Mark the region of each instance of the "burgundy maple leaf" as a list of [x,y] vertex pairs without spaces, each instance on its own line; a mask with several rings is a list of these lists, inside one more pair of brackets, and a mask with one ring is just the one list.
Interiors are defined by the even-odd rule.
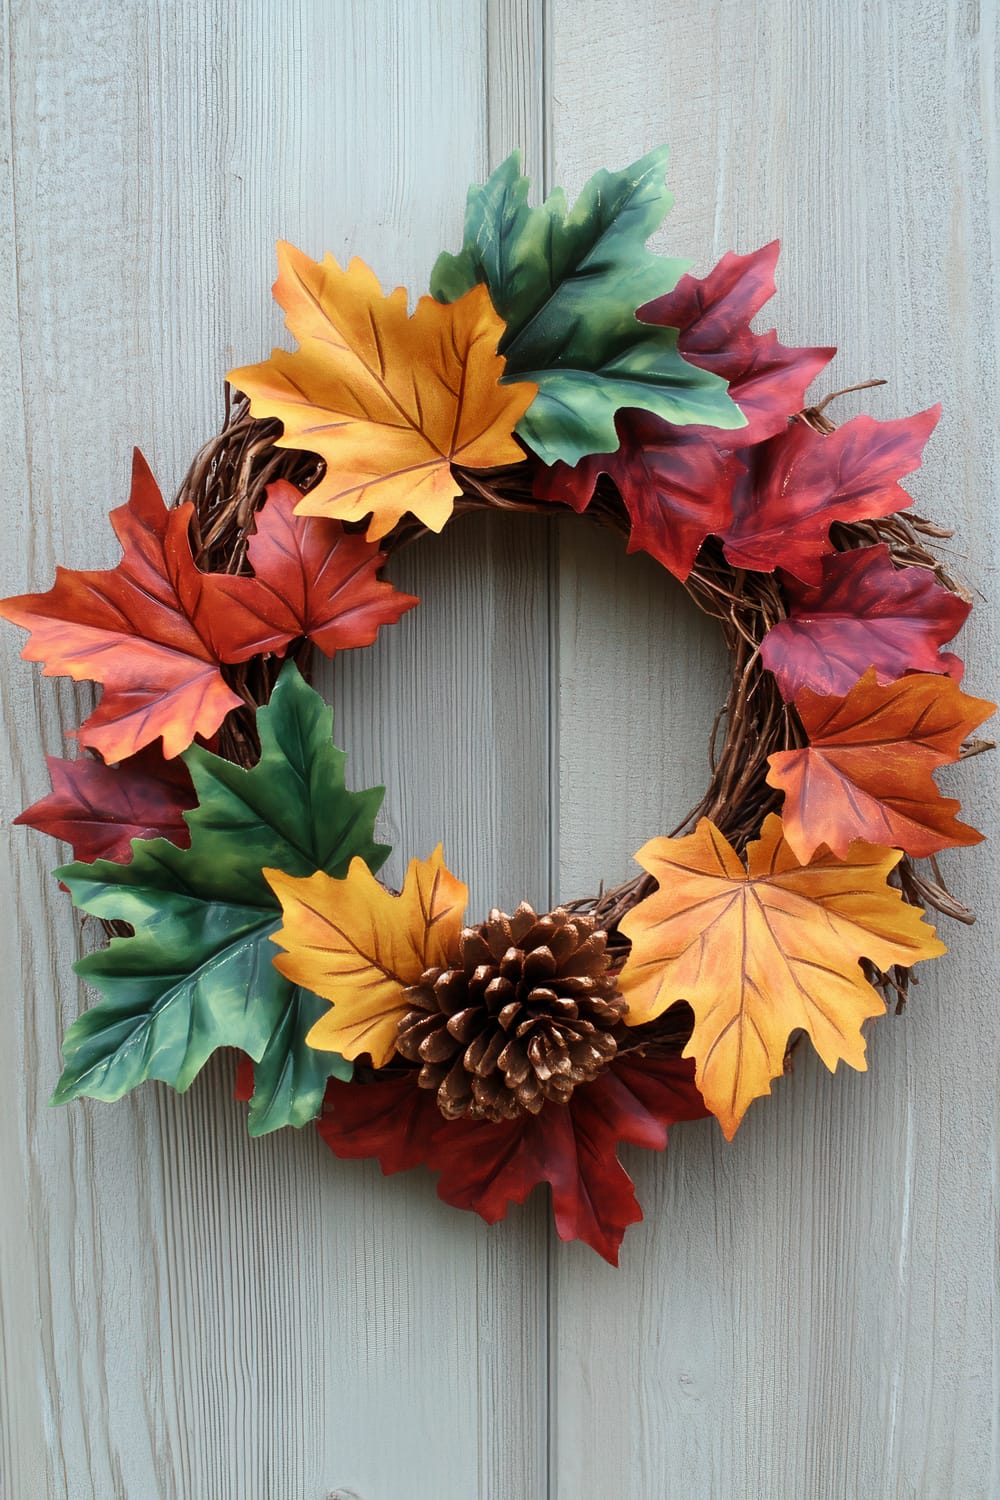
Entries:
[[580,514],[591,502],[600,474],[607,473],[612,478],[632,521],[627,551],[644,550],[683,582],[687,579],[706,536],[723,531],[731,520],[733,486],[744,467],[739,457],[705,437],[701,431],[675,427],[650,414],[632,411],[619,414],[615,424],[622,442],[613,455],[590,455],[571,468],[563,463],[537,472],[534,490],[536,498],[567,503]]
[[430,1092],[419,1089],[414,1071],[366,1084],[331,1082],[318,1128],[326,1144],[340,1157],[378,1157],[386,1174],[423,1164],[440,1173],[438,1196],[453,1206],[472,1210],[491,1224],[504,1217],[509,1203],[522,1203],[540,1182],[550,1183],[557,1232],[563,1240],[581,1239],[614,1265],[626,1227],[642,1217],[631,1180],[616,1156],[621,1143],[663,1149],[669,1124],[705,1116],[705,1105],[693,1082],[693,1064],[676,1056],[652,1057],[621,1055],[594,1082],[577,1087],[568,1105],[546,1105],[538,1116],[525,1115],[496,1124],[479,1120],[444,1121]]
[[26,825],[71,844],[75,860],[89,862],[101,858],[126,863],[132,858],[131,840],[162,837],[185,849],[190,843],[189,829],[183,815],[197,800],[188,770],[181,759],[165,760],[158,747],[150,746],[113,768],[90,756],[72,760],[46,756],[53,791],[20,814],[13,822]]
[[745,468],[737,475],[732,493],[732,521],[722,532],[725,555],[734,566],[760,572],[771,572],[778,566],[807,583],[818,583],[822,575],[822,555],[833,550],[828,531],[834,521],[848,522],[886,516],[911,504],[911,497],[900,487],[899,480],[919,466],[923,449],[940,415],[939,405],[911,417],[885,422],[865,416],[857,417],[825,436],[802,422],[790,424],[782,433],[743,453]]
[[895,568],[887,544],[824,556],[820,583],[813,587],[786,576],[781,578],[789,616],[772,627],[760,644],[763,663],[775,676],[784,699],[791,700],[806,687],[824,696],[843,695],[872,666],[880,683],[894,681],[909,671],[945,673],[960,680],[963,665],[956,655],[941,652],[941,647],[955,636],[972,606],[935,582],[933,573],[920,567]]
[[776,240],[747,256],[728,252],[704,279],[685,274],[670,293],[641,307],[636,315],[644,322],[679,329],[678,350],[690,362],[729,381],[729,394],[747,418],[747,427],[727,432],[711,428],[701,429],[726,445],[750,446],[782,430],[790,416],[804,406],[806,389],[837,353],[834,348],[798,348],[781,346],[774,331],[758,335],[749,328],[752,319],[775,293],[774,273],[781,244]]

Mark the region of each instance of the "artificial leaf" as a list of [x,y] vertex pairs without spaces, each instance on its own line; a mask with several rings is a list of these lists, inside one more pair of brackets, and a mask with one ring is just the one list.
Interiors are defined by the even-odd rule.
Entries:
[[332,1077],[345,1081],[353,1076],[353,1064],[336,1053],[314,1049],[305,1039],[325,1009],[324,1001],[300,987],[292,986],[289,999],[259,1061],[250,1060],[249,1127],[251,1135],[261,1135],[287,1125],[301,1127],[313,1120],[320,1110],[328,1079]]
[[346,1087],[332,1082],[318,1129],[333,1153],[346,1158],[378,1157],[386,1174],[424,1164],[441,1174],[437,1193],[448,1204],[476,1212],[490,1224],[504,1217],[510,1203],[523,1203],[538,1183],[549,1182],[557,1231],[563,1240],[581,1239],[614,1265],[626,1227],[642,1217],[631,1180],[616,1155],[622,1143],[660,1150],[666,1145],[668,1125],[705,1116],[705,1105],[693,1082],[693,1065],[675,1056],[624,1055],[618,1056],[594,1082],[576,1088],[568,1105],[547,1104],[538,1115],[524,1115],[497,1124],[467,1118],[446,1122],[435,1105],[434,1093],[418,1088],[414,1071],[382,1077],[369,1084]]
[[416,982],[425,970],[444,961],[461,929],[468,889],[446,869],[440,844],[427,861],[411,860],[401,893],[395,897],[374,879],[363,859],[353,859],[345,878],[331,878],[321,870],[309,878],[296,878],[279,870],[264,871],[283,909],[284,924],[273,940],[287,951],[273,959],[278,970],[296,983],[325,998],[332,1006],[308,1034],[309,1045],[336,1051],[350,1059],[369,1053],[375,1066],[384,1066],[394,1054],[398,1019],[408,1008],[403,988]]
[[103,700],[78,733],[81,743],[97,749],[106,762],[125,761],[162,735],[164,755],[173,759],[197,737],[211,738],[229,711],[244,701],[227,685],[220,668],[264,652],[282,652],[295,637],[306,634],[325,651],[371,643],[380,624],[395,620],[416,601],[374,578],[382,556],[359,538],[345,535],[334,523],[292,521],[293,488],[275,485],[249,546],[256,578],[200,572],[194,561],[189,537],[192,503],[168,511],[143,457],[135,452],[130,500],[110,516],[125,555],[115,568],[97,571],[57,570],[56,585],[45,594],[26,595],[0,602],[0,614],[33,632],[23,656],[47,662],[46,673],[102,682]]
[[776,623],[761,641],[761,658],[775,677],[785,700],[795,699],[806,688],[827,697],[843,694],[872,666],[879,682],[891,682],[909,671],[945,673],[960,680],[963,665],[954,654],[938,652],[958,632],[972,606],[935,582],[932,571],[916,567],[895,568],[887,544],[824,556],[820,583],[806,586],[790,576],[781,578],[789,618]]
[[0,601],[0,614],[33,632],[22,654],[26,659],[46,662],[45,674],[92,680],[104,684],[103,700],[78,732],[81,743],[96,748],[107,762],[127,759],[162,734],[164,754],[172,758],[199,736],[212,737],[228,712],[242,701],[222,678],[212,613],[202,605],[203,580],[191,557],[188,529],[193,507],[189,503],[168,513],[144,458],[135,451],[130,501],[111,513],[111,522],[124,554],[116,568],[99,571],[57,570],[56,585],[46,593],[27,595]]
[[239,1053],[234,1079],[234,1099],[238,1102],[248,1102],[252,1099],[254,1091],[254,1060],[245,1054]]
[[682,1120],[703,1118],[708,1111],[693,1081],[691,1065],[678,1057],[634,1058],[625,1055],[602,1072],[596,1080],[575,1090],[568,1105],[549,1107],[540,1114],[515,1123],[506,1143],[488,1122],[467,1121],[461,1142],[449,1136],[448,1121],[437,1135],[432,1166],[441,1171],[438,1190],[443,1199],[457,1207],[471,1209],[491,1223],[505,1216],[509,1202],[523,1202],[536,1183],[549,1182],[556,1230],[562,1240],[582,1240],[615,1265],[626,1227],[643,1218],[630,1176],[618,1159],[617,1148],[627,1144],[661,1151],[667,1144],[667,1127]]
[[536,382],[539,392],[516,430],[544,463],[574,462],[586,455],[616,447],[615,413],[624,407],[650,411],[677,424],[705,423],[725,428],[742,428],[745,420],[726,393],[724,380],[687,362],[679,353],[676,329],[639,322],[635,309],[671,290],[688,263],[659,257],[645,249],[646,240],[659,226],[673,201],[663,182],[668,152],[661,147],[617,173],[601,171],[588,181],[571,211],[561,190],[554,191],[539,208],[528,207],[528,180],[521,175],[519,152],[507,159],[484,185],[470,188],[462,251],[440,256],[431,275],[431,291],[441,302],[452,303],[483,282],[507,327],[499,348],[506,361],[506,378]]
[[996,705],[963,694],[952,679],[939,675],[913,674],[887,685],[880,685],[872,668],[843,696],[823,697],[805,688],[794,704],[809,742],[805,747],[770,755],[768,783],[784,792],[783,823],[785,837],[796,857],[805,863],[822,843],[840,858],[845,858],[854,839],[892,847],[915,857],[926,857],[948,846],[980,843],[983,835],[956,820],[959,802],[942,796],[930,775],[935,768],[958,759],[962,742],[991,714]]
[[738,457],[704,435],[703,429],[676,428],[647,413],[630,411],[619,414],[616,425],[620,440],[616,453],[586,456],[573,468],[561,463],[537,473],[533,489],[537,498],[564,502],[580,513],[589,505],[601,473],[610,475],[632,521],[627,551],[645,550],[683,582],[688,578],[703,541],[710,534],[725,531],[731,519],[733,486],[744,468]]
[[745,468],[737,475],[732,494],[732,520],[723,534],[725,556],[733,566],[759,572],[772,572],[776,566],[806,583],[818,583],[822,575],[822,554],[833,551],[828,530],[834,521],[848,522],[884,516],[910,505],[911,497],[899,486],[899,479],[919,466],[922,450],[940,415],[940,406],[906,419],[881,422],[866,416],[857,417],[825,436],[803,423],[792,423],[779,435],[744,452]]
[[[790,417],[804,406],[806,389],[837,352],[832,348],[782,346],[773,331],[759,335],[749,328],[752,319],[775,293],[774,272],[780,247],[777,240],[746,256],[728,252],[705,278],[683,275],[671,293],[639,309],[638,316],[645,321],[678,329],[680,351],[686,360],[727,380],[730,394],[747,420],[747,426],[732,436],[743,446],[756,444],[784,430]],[[719,441],[732,442],[723,432],[714,434]]]
[[825,853],[804,866],[795,858],[776,815],[766,820],[759,840],[748,845],[746,866],[717,828],[704,818],[690,836],[652,839],[635,857],[658,882],[658,889],[629,912],[620,926],[633,945],[620,979],[631,1025],[651,1020],[679,1001],[689,1003],[696,1021],[684,1055],[696,1059],[696,1083],[730,1139],[752,1099],[770,1092],[771,1080],[782,1074],[787,1040],[794,1030],[804,1031],[831,1072],[841,1059],[860,1071],[865,1069],[862,1021],[885,1012],[884,1002],[863,974],[859,960],[867,959],[883,971],[936,956],[946,951],[917,910],[886,879],[901,857],[898,851],[855,843],[846,862]]
[[131,839],[165,838],[180,848],[189,845],[189,831],[183,813],[194,806],[196,799],[188,770],[180,759],[167,760],[151,745],[114,769],[89,756],[72,761],[46,756],[53,791],[20,814],[13,822],[32,827],[70,844],[76,861],[89,862],[99,858],[127,862],[132,856]]
[[591,500],[599,474],[607,473],[616,485],[632,521],[629,550],[645,549],[684,581],[707,534],[720,534],[731,565],[765,573],[779,566],[802,581],[817,583],[822,575],[822,556],[834,549],[828,533],[833,522],[868,519],[897,511],[911,502],[897,481],[919,465],[921,451],[938,418],[939,407],[910,418],[884,423],[862,416],[823,436],[804,423],[784,423],[784,431],[766,441],[731,453],[704,429],[675,429],[650,416],[630,411],[618,419],[620,445],[616,454],[589,456],[570,471],[562,464],[535,479],[535,493],[541,498],[562,500],[581,512]]
[[248,771],[195,746],[184,755],[199,802],[187,815],[191,847],[182,850],[161,839],[135,845],[132,863],[72,864],[59,872],[78,906],[100,917],[130,922],[136,933],[82,959],[76,969],[106,996],[72,1025],[64,1043],[65,1069],[53,1099],[59,1103],[84,1094],[111,1101],[150,1077],[186,1090],[216,1047],[239,1047],[261,1067],[249,1121],[252,1135],[310,1118],[320,1104],[326,1077],[344,1064],[333,1055],[304,1048],[305,1029],[316,1019],[313,1002],[273,968],[269,940],[281,920],[278,905],[262,873],[263,865],[283,867],[295,876],[319,868],[341,876],[357,856],[377,869],[389,851],[372,838],[382,790],[346,791],[343,754],[330,743],[332,713],[290,663],[283,669],[269,704],[256,714],[262,755]]
[[512,433],[536,392],[527,380],[500,386],[505,364],[495,351],[505,328],[484,287],[475,287],[449,307],[423,296],[410,317],[406,291],[399,286],[386,298],[373,271],[357,258],[344,270],[329,253],[321,264],[284,242],[278,246],[279,274],[273,291],[300,346],[293,354],[276,348],[268,361],[231,372],[227,379],[250,397],[253,415],[280,419],[284,429],[277,445],[317,452],[326,462],[323,476],[298,505],[299,515],[321,515],[354,521],[371,516],[367,534],[370,542],[386,535],[407,511],[434,531],[441,531],[461,490],[450,465],[481,469],[520,461],[524,456]]
[[619,442],[615,452],[584,457],[573,469],[563,462],[535,474],[535,497],[569,504],[580,513],[590,503],[600,474],[607,474],[618,489],[632,522],[629,551],[645,550],[684,582],[707,535],[726,533],[732,525],[734,492],[746,478],[748,457],[742,450],[787,429],[790,417],[804,404],[806,387],[836,352],[832,349],[786,348],[771,334],[752,333],[749,321],[774,292],[773,272],[779,245],[775,242],[750,256],[726,255],[706,279],[683,276],[673,292],[639,309],[639,318],[678,329],[680,352],[687,360],[729,381],[729,393],[747,419],[747,425],[733,432],[707,426],[680,427],[639,411],[620,411],[615,422]]
[[249,539],[248,552],[255,579],[211,574],[212,588],[231,613],[230,633],[239,643],[225,659],[240,662],[266,652],[283,652],[292,638],[306,637],[329,657],[340,649],[364,647],[374,642],[381,626],[395,622],[419,601],[376,577],[386,556],[360,534],[345,531],[342,523],[320,516],[294,515],[303,493],[285,480],[268,486],[265,506],[257,513],[255,534]]

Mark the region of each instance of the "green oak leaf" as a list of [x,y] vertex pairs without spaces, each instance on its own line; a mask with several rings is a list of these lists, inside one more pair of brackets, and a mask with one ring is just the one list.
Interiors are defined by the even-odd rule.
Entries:
[[575,463],[584,455],[618,449],[615,413],[624,407],[647,410],[677,425],[697,423],[729,429],[745,426],[745,418],[729,397],[725,381],[686,362],[677,349],[677,330],[640,323],[635,309],[672,290],[690,262],[658,256],[646,249],[646,240],[660,225],[674,200],[663,182],[669,152],[662,146],[616,174],[603,169],[590,179],[571,210],[559,188],[538,207],[528,207],[528,179],[521,175],[521,153],[514,152],[483,185],[469,188],[463,249],[456,255],[442,253],[432,270],[431,292],[440,302],[453,302],[477,283],[485,281],[496,309],[509,326],[499,347],[506,360],[505,382],[536,381],[540,391],[516,430],[545,463]]
[[79,907],[97,916],[131,923],[135,936],[118,938],[74,967],[106,997],[72,1024],[63,1044],[65,1067],[51,1102],[60,1103],[84,1095],[112,1101],[146,1079],[159,1079],[182,1091],[187,1089],[217,1047],[239,1047],[256,1063],[249,1129],[256,1136],[286,1124],[303,1125],[318,1112],[328,1076],[350,1077],[351,1064],[337,1054],[307,1048],[304,1035],[326,1008],[321,1000],[289,982],[273,967],[271,936],[281,924],[280,906],[261,872],[265,866],[300,876],[321,870],[342,879],[355,855],[377,871],[390,851],[372,837],[384,789],[349,792],[345,784],[345,755],[332,744],[332,712],[290,663],[284,666],[268,705],[256,713],[262,755],[248,771],[195,745],[183,754],[200,801],[185,815],[192,837],[188,850],[162,839],[132,841],[133,862],[71,863],[56,872]]

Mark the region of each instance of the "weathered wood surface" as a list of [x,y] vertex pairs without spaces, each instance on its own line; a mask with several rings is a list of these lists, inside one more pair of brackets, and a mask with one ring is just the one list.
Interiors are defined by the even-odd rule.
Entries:
[[[306,1133],[248,1143],[219,1064],[182,1100],[154,1086],[117,1105],[46,1110],[61,1034],[81,1002],[69,968],[80,941],[68,904],[46,877],[53,851],[9,819],[45,788],[41,750],[58,753],[81,700],[19,660],[13,631],[4,634],[1,897],[10,923],[0,1012],[1,1306],[0,1493],[9,1500],[317,1500],[349,1490],[366,1500],[739,1500],[988,1500],[1000,1493],[995,1383],[997,1151],[996,766],[982,757],[960,779],[994,843],[946,863],[983,916],[973,932],[948,928],[952,954],[925,974],[906,1018],[874,1029],[869,1075],[832,1077],[805,1060],[727,1147],[710,1124],[678,1131],[667,1157],[632,1159],[648,1221],[627,1236],[621,1272],[553,1239],[540,1202],[493,1230],[439,1205],[426,1175],[383,1181],[376,1167],[337,1163]],[[275,238],[369,257],[381,274],[420,289],[437,247],[458,241],[464,187],[520,139],[534,174],[576,189],[595,164],[621,164],[662,139],[672,142],[676,206],[664,239],[705,266],[724,248],[749,249],[781,232],[786,246],[775,317],[787,339],[841,344],[843,382],[879,373],[893,382],[872,409],[893,416],[943,399],[946,413],[915,489],[924,508],[955,519],[959,566],[987,601],[964,639],[972,691],[988,692],[997,656],[997,213],[995,6],[964,1],[632,0],[486,0],[219,0],[17,1],[4,8],[0,441],[5,468],[1,592],[48,585],[56,561],[79,566],[114,560],[100,512],[122,498],[130,443],[143,445],[167,488],[218,416],[221,370],[265,351],[280,327],[267,302]],[[480,903],[573,894],[627,871],[631,849],[674,822],[699,793],[724,666],[719,645],[676,587],[577,523],[517,527],[482,519],[406,559],[396,576],[428,600],[376,649],[339,663],[330,689],[356,784],[388,782],[386,829],[404,858],[441,837]]]

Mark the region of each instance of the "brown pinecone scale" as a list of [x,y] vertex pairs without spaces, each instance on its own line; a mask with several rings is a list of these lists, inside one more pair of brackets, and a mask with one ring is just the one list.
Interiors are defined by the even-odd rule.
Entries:
[[510,916],[494,909],[484,923],[461,931],[452,967],[429,968],[407,992],[410,1008],[399,1024],[397,1051],[420,1068],[419,1084],[436,1091],[438,1105],[446,1118],[468,1116],[500,1121],[524,1112],[537,1113],[546,1101],[565,1103],[576,1086],[595,1077],[617,1052],[614,1030],[622,1018],[626,1004],[609,969],[606,933],[596,927],[594,919],[559,908],[541,917],[525,902]]

